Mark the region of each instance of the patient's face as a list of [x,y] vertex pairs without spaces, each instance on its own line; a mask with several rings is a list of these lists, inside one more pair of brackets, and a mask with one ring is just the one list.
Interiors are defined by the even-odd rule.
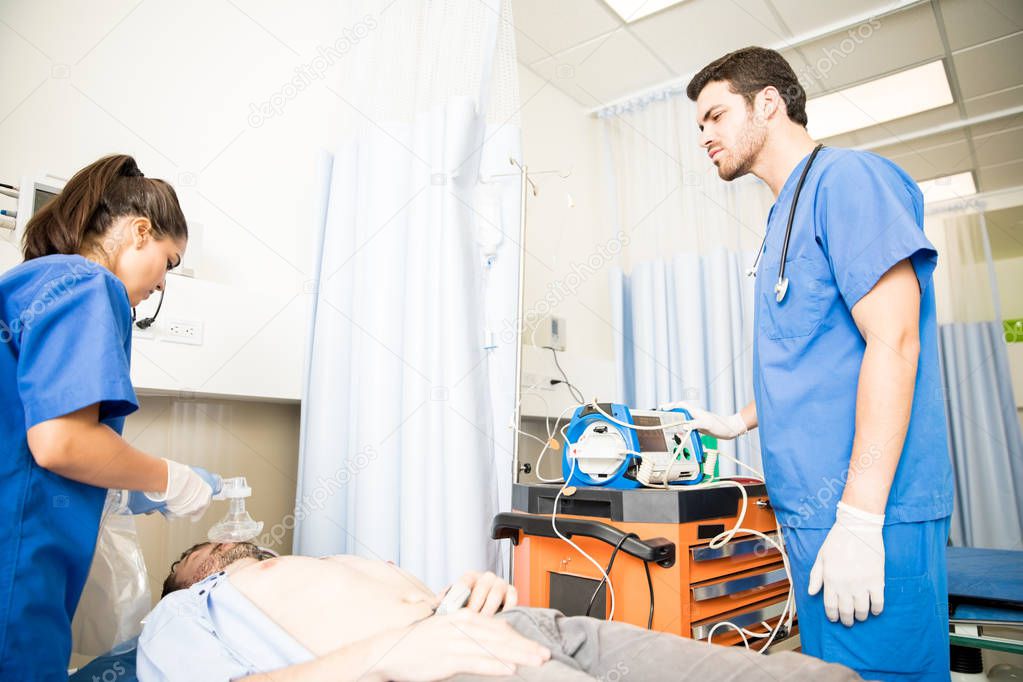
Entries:
[[229,543],[217,543],[209,542],[200,544],[187,551],[171,570],[175,585],[179,589],[188,587],[212,574],[222,570],[232,563],[244,558],[254,558],[260,561],[274,556],[249,542]]

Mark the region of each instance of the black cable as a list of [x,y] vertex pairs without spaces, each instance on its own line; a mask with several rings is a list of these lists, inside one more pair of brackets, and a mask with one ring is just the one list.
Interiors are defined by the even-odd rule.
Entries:
[[573,398],[579,403],[582,404],[586,402],[581,392],[570,381],[567,374],[561,366],[558,359],[557,350],[553,346],[545,346],[553,352],[555,365],[563,376],[564,382],[569,388]]
[[601,581],[595,589],[584,615],[589,616],[597,595],[604,584],[609,578],[616,556],[624,542],[631,537],[638,539],[639,536],[634,533],[628,533],[621,538],[616,545],[611,555],[603,575],[607,576],[607,578],[602,576]]
[[651,575],[648,561],[644,561],[644,566],[648,585],[649,597],[650,602],[647,629],[651,631],[654,612],[654,596]]
[[151,317],[144,318],[135,322],[135,308],[132,308],[132,320],[139,329],[144,330],[148,329],[155,321],[162,307],[162,302],[164,298],[164,290],[161,288],[157,309]]

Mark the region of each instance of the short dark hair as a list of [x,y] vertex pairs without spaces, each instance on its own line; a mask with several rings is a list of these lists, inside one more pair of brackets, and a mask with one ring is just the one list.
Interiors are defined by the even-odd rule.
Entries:
[[163,584],[161,599],[171,593],[186,587],[183,583],[177,580],[176,571],[177,566],[189,556],[199,549],[212,543],[208,541],[204,541],[196,544],[184,551],[181,555],[178,560],[171,565],[170,570]]
[[694,102],[709,82],[726,81],[731,92],[742,95],[751,107],[756,95],[767,86],[775,86],[785,102],[788,116],[791,120],[805,127],[807,123],[805,91],[788,62],[776,51],[760,47],[750,46],[731,52],[710,63],[694,76],[687,86],[686,94]]

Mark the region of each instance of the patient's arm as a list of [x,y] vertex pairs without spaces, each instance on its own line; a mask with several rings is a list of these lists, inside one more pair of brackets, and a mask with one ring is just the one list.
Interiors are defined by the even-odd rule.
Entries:
[[484,675],[513,675],[517,665],[539,666],[549,659],[551,653],[547,648],[520,635],[505,622],[465,609],[447,616],[434,616],[405,627],[385,631],[362,641],[347,645],[309,662],[270,672],[241,678],[246,682],[302,682],[327,679],[343,681],[358,679],[372,681],[403,680],[424,682],[439,680],[461,673]]

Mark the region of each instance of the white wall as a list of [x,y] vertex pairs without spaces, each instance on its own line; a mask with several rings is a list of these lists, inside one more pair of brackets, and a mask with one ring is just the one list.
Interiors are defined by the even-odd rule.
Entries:
[[1002,315],[1004,319],[1014,319],[1023,318],[1023,257],[1016,258],[998,259],[994,261],[995,271],[1001,301]]
[[[344,4],[326,0],[296,5],[266,1],[244,3],[105,1],[55,4],[21,1],[4,3],[0,19],[0,182],[16,182],[27,173],[50,173],[66,177],[102,155],[115,152],[132,153],[147,176],[164,178],[175,185],[200,251],[196,281],[170,277],[162,317],[202,321],[206,332],[204,346],[179,345],[142,339],[135,341],[136,384],[143,387],[298,399],[311,266],[315,159],[340,100],[324,85],[335,83],[343,53],[325,56],[316,48],[334,43],[350,23],[341,14]],[[18,248],[8,240],[0,243],[0,269],[19,262]],[[272,100],[277,108],[259,113],[260,104]],[[310,85],[299,89],[291,80],[298,78]]]
[[[609,215],[605,192],[604,143],[600,124],[574,101],[521,65],[519,70],[524,159],[532,171],[571,170],[571,176],[564,180],[553,174],[536,177],[540,195],[528,197],[528,216],[525,249],[525,290],[523,314],[528,325],[536,314],[548,312],[565,320],[567,345],[560,358],[573,383],[579,386],[586,398],[609,398],[614,386],[613,345],[607,269],[609,262],[589,273],[579,266],[611,238]],[[541,376],[559,377],[550,352],[528,348],[523,357],[523,372]],[[566,388],[559,386],[545,394],[555,415],[570,401]],[[542,414],[545,409],[540,401],[525,397],[522,410],[528,414]],[[527,328],[524,346],[531,344]],[[568,206],[571,195],[575,207]]]

